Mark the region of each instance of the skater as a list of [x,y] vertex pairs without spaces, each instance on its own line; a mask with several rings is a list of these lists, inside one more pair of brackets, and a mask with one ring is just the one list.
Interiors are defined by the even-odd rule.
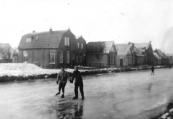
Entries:
[[61,70],[58,74],[57,77],[57,81],[56,81],[58,85],[59,83],[59,92],[55,95],[59,95],[61,91],[62,88],[62,93],[63,93],[61,97],[62,98],[64,98],[65,88],[67,82],[68,74],[65,70],[65,67],[63,66],[62,65]]
[[82,98],[83,101],[84,97],[83,86],[83,80],[81,74],[78,70],[78,67],[76,66],[75,65],[73,75],[71,81],[72,84],[75,77],[75,84],[74,82],[75,86],[74,90],[75,94],[75,98],[74,96],[73,99],[78,99],[78,86],[80,89],[81,94]]
[[151,68],[151,75],[154,75],[154,69],[155,69],[153,65]]

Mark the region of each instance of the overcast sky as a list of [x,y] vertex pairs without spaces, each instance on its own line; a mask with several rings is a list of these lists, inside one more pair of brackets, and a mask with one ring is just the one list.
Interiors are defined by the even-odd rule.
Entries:
[[73,33],[78,36],[81,35],[85,38],[87,42],[92,41],[103,41],[112,40],[116,43],[122,43],[135,42],[140,43],[152,41],[153,47],[161,49],[168,53],[173,53],[173,0],[89,0],[26,0],[0,0],[0,42],[5,43],[10,43],[13,47],[17,47],[23,34],[31,33],[34,29],[37,32],[48,31],[50,27],[54,30],[64,30],[70,28]]

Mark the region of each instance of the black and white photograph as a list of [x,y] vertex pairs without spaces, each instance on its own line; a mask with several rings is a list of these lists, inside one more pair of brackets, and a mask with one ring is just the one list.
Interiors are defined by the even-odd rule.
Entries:
[[173,119],[173,25],[173,0],[0,0],[0,119]]

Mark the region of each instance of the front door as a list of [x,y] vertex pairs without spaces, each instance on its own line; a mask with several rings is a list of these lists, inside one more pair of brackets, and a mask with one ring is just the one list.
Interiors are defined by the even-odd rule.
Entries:
[[123,64],[123,59],[120,59],[120,65],[122,68]]

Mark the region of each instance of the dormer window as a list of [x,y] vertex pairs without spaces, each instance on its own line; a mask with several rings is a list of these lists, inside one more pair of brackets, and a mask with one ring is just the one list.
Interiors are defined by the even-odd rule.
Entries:
[[65,46],[70,46],[69,37],[65,37]]
[[26,42],[28,43],[31,42],[31,38],[26,38]]

